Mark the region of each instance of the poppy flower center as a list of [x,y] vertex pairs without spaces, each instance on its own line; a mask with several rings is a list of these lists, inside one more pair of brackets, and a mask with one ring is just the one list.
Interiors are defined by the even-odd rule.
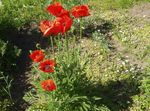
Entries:
[[50,65],[46,65],[45,68],[45,70],[49,70],[51,68]]
[[51,85],[49,84],[47,84],[47,88],[51,87]]
[[66,26],[66,23],[61,24],[64,26]]

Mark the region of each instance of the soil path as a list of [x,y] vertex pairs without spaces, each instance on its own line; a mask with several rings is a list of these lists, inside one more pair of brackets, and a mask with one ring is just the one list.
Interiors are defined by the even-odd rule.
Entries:
[[[133,54],[130,52],[128,52],[124,53],[126,49],[126,47],[121,44],[122,43],[117,40],[118,39],[113,38],[112,38],[110,42],[110,43],[114,49],[114,54],[117,53],[121,53],[125,56],[123,57],[127,57],[128,60],[133,64],[135,64],[142,68],[145,68],[148,64],[147,62],[140,60]],[[130,16],[140,18],[149,22],[150,22],[150,3],[144,3],[142,4],[137,5],[133,6],[130,10],[129,8],[129,14]]]
[[142,61],[138,59],[137,58],[135,55],[130,52],[126,52],[125,53],[126,47],[122,45],[119,41],[113,38],[110,42],[110,43],[112,46],[114,50],[113,53],[113,55],[117,53],[120,53],[124,55],[124,57],[130,61],[130,63],[134,64],[141,68],[145,68],[148,64],[147,62]]
[[146,3],[139,5],[135,5],[134,7],[129,10],[130,15],[134,17],[139,17],[144,19],[150,22],[150,3]]

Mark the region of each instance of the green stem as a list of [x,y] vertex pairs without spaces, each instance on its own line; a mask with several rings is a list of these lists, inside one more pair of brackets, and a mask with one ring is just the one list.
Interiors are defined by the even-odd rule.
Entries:
[[82,0],[80,0],[80,6],[82,4]]
[[51,45],[53,56],[55,60],[55,56],[54,45],[53,38],[51,37],[50,36]]
[[3,73],[2,76],[3,77],[6,84],[6,88],[3,88],[8,95],[12,103],[13,103],[13,101],[10,88],[11,88],[12,80],[9,81],[8,79],[8,75],[6,78]]
[[61,39],[59,34],[57,37],[58,39],[57,40],[58,52],[59,53],[60,52],[61,44]]
[[65,34],[65,38],[66,46],[67,52],[69,48],[68,44],[68,41],[66,33]]
[[74,44],[73,42],[73,47],[74,49],[76,45],[76,41],[77,39],[75,35],[73,35],[73,40]]
[[82,17],[80,20],[80,39],[82,39]]
[[67,55],[68,61],[69,59],[69,48],[67,35],[65,32],[65,44]]
[[[80,20],[80,38],[79,38],[81,42],[82,36],[82,17]],[[81,46],[82,48],[81,43],[80,41],[79,45],[80,43],[79,48],[79,53],[81,50]],[[81,61],[81,58],[79,56],[79,61]]]
[[55,80],[52,74],[50,74],[50,78],[56,83],[54,80]]

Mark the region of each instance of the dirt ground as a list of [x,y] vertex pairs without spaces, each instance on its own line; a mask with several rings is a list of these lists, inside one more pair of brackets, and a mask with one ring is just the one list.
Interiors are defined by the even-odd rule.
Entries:
[[131,16],[136,17],[144,18],[146,20],[150,22],[150,3],[143,3],[145,4],[137,5],[136,5],[132,8],[131,8],[129,12],[130,12]]

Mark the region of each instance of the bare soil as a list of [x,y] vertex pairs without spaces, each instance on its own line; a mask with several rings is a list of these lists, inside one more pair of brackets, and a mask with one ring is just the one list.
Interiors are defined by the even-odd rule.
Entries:
[[135,5],[134,7],[129,10],[130,15],[134,17],[137,17],[142,18],[150,22],[150,3],[146,3],[139,5]]

